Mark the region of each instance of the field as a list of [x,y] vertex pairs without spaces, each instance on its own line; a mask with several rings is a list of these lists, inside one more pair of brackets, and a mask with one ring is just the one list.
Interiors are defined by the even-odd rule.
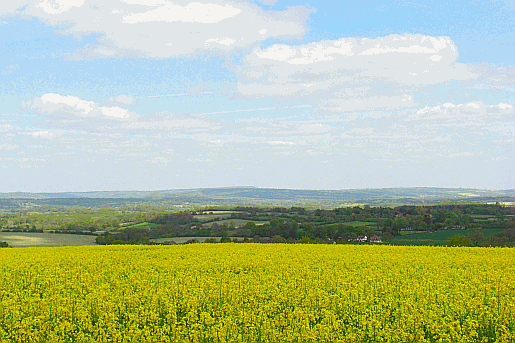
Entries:
[[486,237],[503,231],[506,229],[483,229],[479,230],[444,230],[432,232],[427,232],[419,233],[413,232],[405,233],[404,235],[393,237],[390,241],[391,244],[400,245],[445,245],[449,243],[449,240],[452,236],[457,235],[467,236],[468,235],[475,232],[480,232]]
[[355,221],[354,221],[350,222],[345,222],[344,225],[348,225],[356,227],[361,227],[366,226],[377,227],[378,223],[374,222]]
[[253,222],[257,225],[261,225],[269,222],[267,221],[256,221],[240,219],[226,219],[224,220],[216,221],[203,224],[204,227],[210,227],[214,224],[223,225],[231,226],[236,228],[245,226],[248,222]]
[[514,342],[515,333],[515,248],[470,248],[328,245],[234,244],[195,244],[176,246],[100,246],[0,249],[0,341],[13,342]]
[[205,214],[195,215],[194,217],[200,221],[202,222],[207,221],[216,220],[220,220],[230,218],[232,214],[236,212],[237,211],[206,211]]
[[144,222],[143,222],[138,224],[128,226],[128,227],[137,228],[153,228],[151,227],[158,225],[154,223]]
[[[171,238],[164,238],[152,239],[151,241],[158,243],[173,242],[180,244],[186,243],[188,241],[195,240],[201,243],[205,242],[206,240],[213,239],[220,241],[221,237],[175,237]],[[238,238],[239,240],[243,240],[243,238]],[[231,239],[235,239],[232,236]]]
[[46,246],[68,246],[91,245],[96,245],[95,240],[96,236],[86,235],[59,234],[51,233],[37,233],[15,232],[0,232],[0,241],[6,241],[11,247],[23,247]]

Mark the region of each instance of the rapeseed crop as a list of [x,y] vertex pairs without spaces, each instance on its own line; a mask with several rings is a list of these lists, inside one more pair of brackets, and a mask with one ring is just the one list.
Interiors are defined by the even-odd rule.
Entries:
[[244,244],[195,244],[179,246],[100,246],[0,249],[0,341],[5,342],[515,342],[515,248],[495,248],[395,247],[391,246]]

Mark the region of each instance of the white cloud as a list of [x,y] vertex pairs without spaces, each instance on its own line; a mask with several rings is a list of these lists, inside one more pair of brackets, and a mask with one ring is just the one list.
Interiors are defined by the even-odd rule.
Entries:
[[12,125],[8,124],[0,124],[0,132],[5,133],[9,132],[14,130],[14,127]]
[[225,38],[211,38],[207,40],[206,41],[206,45],[208,45],[211,43],[216,43],[221,45],[230,46],[237,42],[233,39],[227,37]]
[[57,137],[58,136],[62,135],[62,132],[57,130],[37,130],[39,131],[29,132],[28,134],[33,137],[36,138],[49,139],[53,139]]
[[146,12],[131,14],[123,18],[123,23],[132,24],[146,22],[174,22],[195,23],[212,24],[217,23],[229,18],[234,17],[241,13],[242,10],[229,4],[222,5],[218,4],[193,2],[183,6],[171,3],[165,3],[157,8]]
[[138,116],[136,113],[130,112],[126,108],[116,107],[101,106],[97,103],[92,101],[86,101],[74,96],[64,96],[52,93],[48,93],[36,98],[31,103],[30,101],[22,102],[21,106],[23,110],[29,110],[37,115],[47,118],[47,120],[39,124],[46,126],[46,127],[90,131],[101,131],[111,127],[119,125],[124,122],[137,120]]
[[122,125],[113,127],[112,130],[116,132],[131,133],[157,133],[161,132],[166,133],[177,133],[190,134],[202,132],[215,132],[223,127],[223,121],[191,115],[183,114],[173,114],[164,112],[143,116],[137,120],[126,123]]
[[374,132],[373,128],[354,128],[349,130],[349,132],[353,134],[365,136],[369,136],[373,134]]
[[[175,140],[184,140],[208,149],[223,149],[224,153],[238,153],[242,151],[269,149],[275,154],[283,154],[303,156],[310,150],[312,155],[329,157],[333,154],[362,156],[371,161],[416,161],[422,156],[430,155],[436,158],[450,158],[451,154],[473,153],[474,157],[461,154],[464,158],[483,158],[491,146],[486,137],[492,137],[506,143],[513,132],[513,125],[500,125],[499,120],[513,120],[513,110],[510,104],[486,105],[477,101],[461,105],[449,103],[412,111],[407,110],[397,112],[394,117],[361,117],[349,122],[333,121],[329,118],[315,120],[310,116],[270,120],[264,118],[251,120],[231,121],[206,117],[201,115],[177,114],[165,112],[133,116],[121,119],[126,110],[118,107],[102,107],[94,102],[55,94],[47,95],[35,99],[31,111],[48,119],[39,130],[29,129],[24,135],[40,140],[53,139],[59,135],[58,141],[64,145],[68,140],[77,146],[86,137],[92,141],[101,136],[116,143],[112,146],[99,145],[111,151],[105,153],[121,158],[116,151],[126,149],[120,141],[144,138],[156,149],[161,149],[160,141],[172,146]],[[133,150],[142,154],[152,147],[140,147]],[[102,133],[93,135],[89,133]]]
[[0,17],[7,16],[12,14],[17,10],[24,7],[25,6],[30,2],[28,1],[12,0],[2,0],[0,3]]
[[[291,7],[283,11],[266,11],[251,2],[234,0],[200,0],[196,1],[180,0],[144,1],[110,0],[34,0],[26,2],[27,6],[20,15],[35,17],[50,25],[61,27],[61,33],[73,35],[77,38],[94,34],[101,35],[97,42],[68,57],[73,59],[110,58],[165,58],[191,55],[208,51],[229,52],[236,48],[247,47],[270,37],[284,39],[300,39],[307,30],[306,22],[312,10],[302,6]],[[16,4],[0,5],[3,12],[8,13],[21,6]]]
[[363,110],[386,110],[413,107],[417,105],[413,100],[413,94],[422,86],[432,85],[454,80],[465,80],[477,77],[468,67],[457,62],[457,49],[448,37],[431,37],[419,35],[391,35],[375,39],[362,39],[346,38],[330,41],[324,41],[297,46],[277,44],[264,49],[255,49],[235,71],[239,79],[237,94],[249,98],[273,98],[277,101],[302,101],[315,107],[318,112],[339,112]]
[[474,156],[474,154],[470,152],[460,152],[458,153],[450,154],[451,159],[452,158],[457,157],[470,157]]
[[92,118],[114,120],[125,120],[138,117],[135,113],[132,113],[125,109],[117,107],[102,107],[98,104],[92,101],[86,101],[74,96],[64,96],[52,93],[47,93],[40,97],[34,98],[31,110],[40,115],[57,120],[71,120]]
[[101,110],[102,114],[106,117],[110,118],[125,119],[130,117],[131,115],[132,114],[125,109],[117,107],[102,107]]
[[279,145],[279,146],[281,145],[286,146],[284,145],[288,146],[295,145],[295,143],[288,141],[269,141],[268,143],[272,145]]
[[19,145],[7,144],[0,144],[0,151],[3,150],[8,151],[13,150],[19,147],[17,146]]
[[[272,122],[266,120],[262,122],[235,122],[206,117],[205,115],[178,114],[163,112],[141,115],[131,112],[124,108],[111,106],[100,106],[97,102],[83,100],[74,96],[64,96],[52,93],[48,93],[31,101],[22,102],[22,107],[48,119],[40,124],[48,128],[56,128],[72,130],[81,130],[89,132],[100,132],[114,134],[159,134],[164,133],[189,135],[193,138],[206,141],[206,133],[226,137],[231,136],[241,141],[250,140],[260,137],[265,140],[271,137],[304,137],[329,133],[334,129],[330,125],[319,123]],[[122,96],[109,100],[129,102],[129,97]],[[193,137],[197,134],[202,134],[202,137]],[[201,84],[199,89],[203,89]]]
[[[508,138],[503,141],[508,142],[515,142],[515,122],[511,121],[513,122],[495,122],[490,125],[489,128],[490,131],[495,133],[498,135],[507,137]],[[510,159],[513,160],[513,155],[510,155]]]
[[[200,116],[182,114],[158,113],[141,116],[120,107],[108,106],[100,106],[97,102],[83,100],[74,96],[64,96],[57,94],[49,93],[34,99],[32,106],[28,101],[22,103],[22,107],[29,109],[34,113],[48,119],[40,124],[48,127],[77,130],[83,130],[89,132],[122,133],[129,134],[148,133],[153,134],[162,132],[167,133],[180,133],[213,132],[223,127],[222,121]],[[117,98],[112,100],[121,101],[128,100],[127,97]],[[39,133],[33,133],[33,135],[45,135],[46,130]]]
[[85,1],[83,0],[43,0],[35,3],[35,7],[42,9],[45,12],[49,14],[62,14],[71,10],[71,9],[80,7],[84,5]]
[[515,66],[508,67],[504,68],[494,68],[490,67],[487,63],[480,63],[482,64],[475,65],[471,67],[473,72],[479,74],[478,82],[485,84],[499,86],[510,86],[515,85]]
[[138,104],[136,99],[130,96],[124,95],[120,95],[116,97],[110,97],[102,102],[103,106],[107,106],[112,107],[117,106],[115,107],[135,106]]
[[502,119],[514,121],[515,119],[515,113],[511,104],[500,103],[497,105],[486,105],[481,101],[455,105],[451,103],[447,103],[432,107],[425,107],[408,116],[407,121],[420,120],[434,120],[439,121],[446,120],[459,121],[466,126],[467,123],[474,124],[479,120],[484,121],[489,120],[489,121]]

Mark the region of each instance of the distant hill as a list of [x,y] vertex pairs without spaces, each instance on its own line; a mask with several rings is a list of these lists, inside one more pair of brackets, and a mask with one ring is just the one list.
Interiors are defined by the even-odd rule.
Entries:
[[441,188],[423,187],[401,188],[327,190],[280,189],[249,187],[222,187],[220,188],[209,188],[145,191],[102,191],[80,192],[44,193],[28,193],[22,192],[0,193],[0,209],[8,209],[47,205],[52,206],[75,206],[94,207],[123,206],[131,204],[161,202],[165,202],[177,204],[187,204],[187,207],[219,205],[225,206],[246,205],[329,207],[357,204],[383,205],[420,204],[432,204],[444,201],[487,202],[499,201],[506,202],[515,202],[515,190],[489,190],[469,188]]
[[460,198],[464,199],[478,197],[515,196],[515,189],[505,190],[489,190],[470,188],[440,188],[424,187],[402,188],[356,189],[332,190],[277,189],[273,188],[243,187],[222,187],[216,188],[183,189],[150,191],[99,191],[81,192],[35,193],[22,192],[0,193],[0,198],[13,199],[38,199],[61,198],[165,198],[170,195],[185,194],[194,194],[208,196],[237,197],[264,199],[290,199],[294,198],[340,200],[374,199],[379,198],[402,198],[409,197],[422,198],[427,197]]
[[263,199],[290,199],[294,198],[313,199],[336,200],[359,200],[393,198],[434,198],[439,197],[447,199],[468,199],[472,197],[478,197],[515,196],[515,190],[509,190],[493,191],[489,190],[456,188],[431,188],[427,187],[405,188],[358,189],[338,190],[306,190],[284,189],[258,188],[214,188],[200,189],[193,191],[204,195],[240,197]]
[[37,193],[19,192],[11,192],[7,193],[0,193],[0,199],[42,199],[46,198],[46,197]]

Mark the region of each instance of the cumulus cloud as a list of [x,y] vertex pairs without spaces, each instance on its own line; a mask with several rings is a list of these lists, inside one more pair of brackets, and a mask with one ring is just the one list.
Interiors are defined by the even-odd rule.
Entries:
[[237,95],[248,98],[272,98],[278,101],[302,101],[315,107],[321,112],[337,112],[367,110],[389,110],[417,106],[412,95],[422,86],[433,85],[452,80],[466,80],[477,77],[467,66],[456,62],[458,54],[456,47],[448,37],[431,37],[419,35],[391,35],[375,39],[366,39],[344,38],[336,40],[316,42],[298,46],[290,46],[282,44],[273,45],[265,49],[256,48],[235,71],[239,79]]
[[427,106],[408,116],[407,121],[420,120],[453,121],[459,121],[466,125],[467,124],[471,124],[479,120],[484,121],[503,120],[509,120],[513,121],[515,112],[512,105],[503,103],[499,103],[498,105],[486,105],[481,101],[477,101],[464,104],[457,104],[447,103],[432,107]]
[[[332,121],[328,119],[314,120],[311,116],[292,118],[262,119],[232,121],[197,115],[163,112],[141,115],[131,114],[127,117],[109,115],[109,111],[127,113],[126,109],[118,107],[107,107],[71,96],[63,96],[56,94],[46,94],[34,100],[29,110],[46,119],[37,130],[28,130],[27,135],[37,139],[73,139],[71,132],[101,133],[105,136],[129,139],[143,135],[149,139],[186,139],[191,142],[238,150],[238,147],[266,147],[289,154],[293,148],[298,154],[307,149],[313,154],[352,154],[360,152],[371,159],[416,158],[422,154],[430,153],[443,158],[451,153],[470,152],[476,154],[489,148],[487,137],[496,137],[504,142],[513,130],[513,108],[510,104],[486,105],[480,101],[457,105],[448,103],[436,106],[398,112],[395,119],[387,118],[363,117],[350,122]],[[447,146],[446,151],[442,151],[442,143]]]
[[[61,33],[72,35],[79,38],[93,34],[100,35],[96,44],[88,46],[71,57],[77,59],[88,58],[165,58],[188,55],[210,51],[228,52],[260,42],[268,38],[300,39],[307,30],[306,22],[312,10],[303,6],[291,7],[283,11],[266,11],[248,1],[206,0],[191,1],[187,0],[54,0],[33,0],[26,2],[21,15],[35,17],[50,25],[61,27]],[[6,5],[0,5],[3,13],[12,12],[21,6],[10,2]]]
[[0,4],[0,17],[5,17],[13,14],[16,12],[18,12],[26,6],[27,6],[28,2],[29,1],[9,0],[3,0]]
[[74,96],[64,96],[57,94],[49,93],[30,101],[22,102],[22,107],[47,119],[39,124],[45,128],[38,137],[43,137],[48,130],[54,128],[69,130],[80,130],[88,132],[97,132],[113,134],[166,134],[181,135],[200,140],[212,140],[221,137],[242,142],[248,142],[257,140],[266,142],[272,137],[305,140],[309,137],[331,133],[334,127],[325,123],[284,121],[276,122],[265,120],[260,122],[252,121],[230,121],[198,115],[162,112],[140,115],[130,112],[126,108],[102,106],[95,102],[83,100]]
[[158,113],[142,116],[136,120],[117,126],[111,128],[111,130],[128,134],[147,133],[173,133],[192,134],[206,132],[215,132],[223,128],[224,122],[220,120],[185,114],[175,114],[164,112]]
[[118,107],[102,107],[98,104],[92,101],[86,101],[74,96],[64,96],[52,93],[48,93],[40,97],[35,98],[31,107],[32,111],[40,115],[57,120],[61,120],[90,119],[94,118],[106,120],[129,120],[138,116],[134,113],[132,113],[125,109]]
[[114,107],[119,107],[134,106],[138,105],[136,99],[130,96],[124,95],[120,95],[116,97],[110,97],[102,102],[103,106]]
[[482,64],[475,65],[471,67],[474,73],[476,73],[479,75],[478,82],[491,85],[500,86],[504,86],[515,85],[515,66],[504,68],[494,68],[490,67],[487,63],[480,63]]
[[310,136],[330,133],[334,129],[331,125],[320,123],[308,123],[288,121],[276,122],[264,122],[241,123],[237,127],[239,132],[241,132],[248,136],[277,137],[301,137],[302,141],[306,139],[306,136]]
[[[200,132],[215,132],[223,127],[223,121],[194,115],[182,114],[174,114],[165,112],[143,115],[139,115],[121,107],[113,106],[100,106],[97,102],[83,100],[74,96],[64,96],[57,94],[49,93],[36,98],[32,101],[22,102],[21,107],[47,119],[41,125],[51,128],[82,130],[90,132],[133,134],[145,133],[149,134],[160,133],[175,133],[192,134]],[[128,103],[132,98],[123,96],[112,99],[112,103],[119,102]],[[46,131],[42,131],[40,136],[44,136]]]
[[28,135],[34,138],[38,139],[42,139],[51,140],[57,137],[59,137],[63,135],[63,131],[59,130],[36,130],[38,131],[34,131],[28,132]]
[[48,127],[52,127],[66,129],[80,129],[88,131],[96,131],[100,130],[104,127],[110,127],[118,123],[136,120],[138,115],[124,108],[116,107],[100,106],[97,102],[83,100],[74,96],[65,96],[52,93],[48,93],[29,101],[22,102],[21,109],[27,111],[29,110],[38,115],[47,118],[42,124]]

